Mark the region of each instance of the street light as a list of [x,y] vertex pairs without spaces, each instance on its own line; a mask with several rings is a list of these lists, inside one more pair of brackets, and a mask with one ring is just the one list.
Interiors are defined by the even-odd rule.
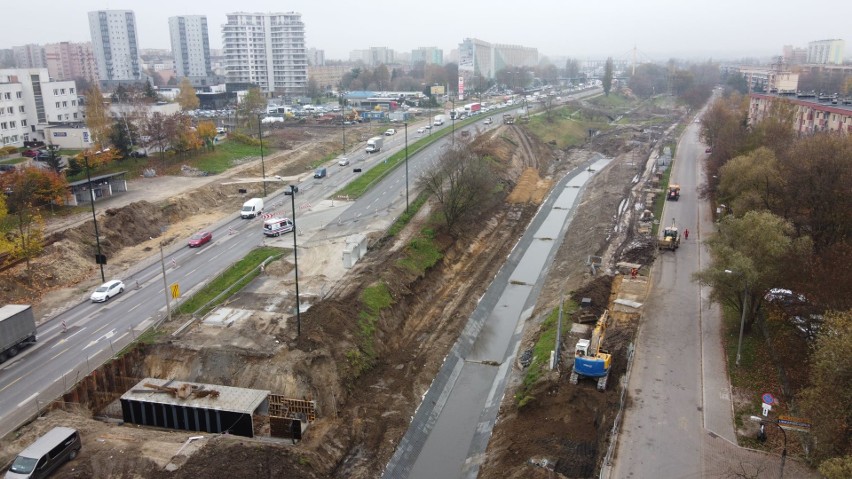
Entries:
[[102,282],[105,282],[105,278],[103,266],[106,260],[105,256],[101,252],[101,248],[99,240],[99,233],[95,210],[95,195],[90,176],[90,169],[88,159],[88,154],[84,154],[84,162],[86,167],[87,181],[87,187],[89,191],[92,212],[95,232],[97,249],[96,262],[100,267],[100,271],[102,279]]
[[773,424],[777,426],[781,431],[783,436],[783,448],[781,458],[781,462],[779,478],[783,478],[784,470],[785,463],[787,454],[787,441],[786,432],[784,428],[775,420],[765,419],[761,417],[752,415],[750,418],[751,421],[758,422],[761,424],[761,432],[763,432],[763,426],[766,424]]
[[406,214],[409,210],[409,187],[408,164],[408,149],[407,126],[407,122],[404,123],[405,139],[405,165],[406,187]]
[[290,185],[290,191],[293,227],[294,262],[295,280],[296,302],[297,334],[298,338],[300,335],[300,299],[299,294],[298,271],[297,248],[297,228],[295,214],[295,197],[297,189],[296,189],[295,185]]
[[451,112],[452,130],[452,139],[451,143],[454,147],[454,136],[455,138],[454,131],[455,131],[454,126],[456,114],[455,112],[454,101],[454,97],[451,96],[452,108]]
[[748,293],[748,286],[747,282],[743,273],[738,273],[727,269],[723,271],[728,274],[735,274],[743,276],[744,282],[743,299],[741,319],[738,344],[736,358],[736,366],[740,366],[741,354],[741,350],[747,306]]
[[263,184],[264,196],[265,198],[267,195],[267,188],[265,176],[265,166],[263,152],[262,129],[261,127],[262,125],[261,115],[259,113],[258,118],[258,129],[260,145],[260,149],[262,169]]
[[159,243],[160,251],[162,272],[163,276],[164,290],[165,297],[167,310],[167,316],[170,323],[171,320],[171,316],[170,301],[169,290],[166,275],[165,263],[164,260],[163,243],[161,240]]

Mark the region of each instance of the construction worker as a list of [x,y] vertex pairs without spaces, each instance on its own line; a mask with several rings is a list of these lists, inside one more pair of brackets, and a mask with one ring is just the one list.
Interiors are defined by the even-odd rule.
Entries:
[[688,239],[689,234],[689,230],[687,229],[685,229],[684,234],[684,238],[685,240]]

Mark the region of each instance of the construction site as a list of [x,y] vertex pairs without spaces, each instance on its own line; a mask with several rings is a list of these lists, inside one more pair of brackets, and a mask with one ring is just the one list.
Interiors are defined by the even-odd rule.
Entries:
[[[345,270],[338,260],[342,239],[305,240],[299,250],[299,285],[312,304],[301,316],[301,334],[297,336],[292,311],[293,262],[288,255],[267,265],[263,273],[220,306],[234,319],[225,328],[197,322],[175,334],[187,318],[176,318],[81,381],[38,418],[0,442],[0,464],[8,464],[17,452],[57,424],[78,429],[84,445],[78,458],[62,467],[54,477],[192,478],[212,475],[234,477],[374,478],[382,475],[422,398],[487,287],[559,178],[600,155],[612,160],[590,180],[551,265],[532,314],[523,326],[523,339],[478,477],[594,477],[611,457],[610,441],[625,399],[620,380],[626,374],[649,283],[649,269],[657,255],[676,248],[677,228],[659,240],[651,231],[666,229],[652,214],[655,202],[665,202],[670,193],[659,188],[657,160],[663,146],[676,142],[674,127],[687,113],[673,104],[631,102],[617,112],[582,100],[564,105],[578,121],[596,125],[597,136],[574,145],[561,145],[535,134],[534,121],[516,123],[505,115],[502,123],[464,140],[472,150],[495,160],[505,191],[500,202],[457,236],[435,231],[442,258],[422,276],[399,265],[410,240],[431,223],[435,206],[428,201],[401,233],[391,237],[381,228],[367,228],[368,252],[354,267]],[[102,244],[113,259],[110,272],[116,276],[154,254],[160,240],[177,241],[236,212],[244,197],[239,188],[258,195],[261,187],[233,180],[260,175],[261,164],[248,161],[217,177],[166,177],[139,180],[147,199],[105,211],[99,223]],[[4,272],[2,298],[7,304],[31,297],[38,318],[45,320],[78,301],[99,279],[87,254],[93,223],[69,219],[49,226],[51,243],[27,271],[22,265]],[[340,146],[335,130],[285,131],[290,148],[266,158],[266,175],[298,176]],[[357,347],[364,291],[383,280],[393,303],[379,315],[373,335],[376,361],[367,368],[356,368],[348,352]],[[559,304],[565,305],[558,351],[551,367],[529,360]],[[532,368],[540,368],[534,383],[525,380]],[[351,137],[366,139],[370,133],[358,134],[354,125]],[[591,369],[577,369],[586,360]]]

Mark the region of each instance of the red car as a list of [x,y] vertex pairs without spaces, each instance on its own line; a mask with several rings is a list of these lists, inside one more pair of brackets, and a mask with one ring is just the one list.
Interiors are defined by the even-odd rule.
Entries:
[[22,156],[33,158],[39,155],[39,150],[35,149],[28,149],[21,152]]
[[187,245],[190,247],[199,247],[211,241],[212,239],[212,232],[206,231],[194,234],[189,240]]

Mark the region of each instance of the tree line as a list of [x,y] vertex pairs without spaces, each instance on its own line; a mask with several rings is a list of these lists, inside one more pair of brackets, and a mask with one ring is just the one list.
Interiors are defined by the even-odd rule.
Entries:
[[[810,386],[799,393],[798,404],[803,413],[814,421],[812,458],[832,470],[852,467],[852,362],[849,358],[852,353],[852,247],[850,240],[852,223],[852,135],[830,132],[799,136],[793,128],[794,105],[779,98],[761,122],[748,122],[748,97],[732,92],[711,104],[701,119],[701,137],[713,149],[706,164],[708,189],[720,215],[717,232],[706,242],[714,264],[696,274],[696,279],[711,287],[712,297],[740,312],[744,309],[746,331],[763,320],[768,291],[773,288],[789,289],[798,297],[806,298],[804,317],[820,321],[820,327],[810,355]],[[807,349],[803,347],[801,361],[807,360]]]

